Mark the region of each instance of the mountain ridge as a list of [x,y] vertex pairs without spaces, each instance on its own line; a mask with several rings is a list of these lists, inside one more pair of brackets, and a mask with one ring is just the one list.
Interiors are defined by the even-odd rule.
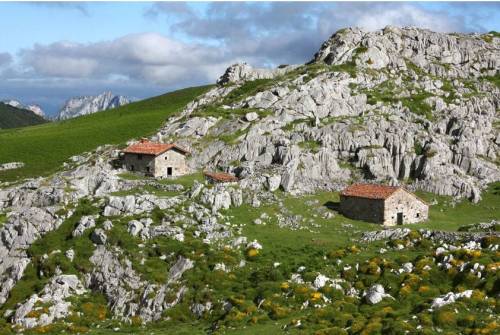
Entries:
[[67,100],[56,117],[54,118],[57,120],[63,120],[107,110],[125,105],[131,102],[129,98],[119,95],[115,95],[110,91],[106,91],[98,95],[92,96],[80,96],[71,98]]
[[12,105],[0,102],[0,129],[16,128],[20,127],[24,127],[41,124],[47,122],[45,118],[37,114],[30,110],[25,109],[12,106]]
[[2,103],[21,109],[30,110],[35,114],[44,118],[46,117],[45,113],[41,107],[42,106],[36,105],[38,104],[25,105],[19,101],[14,99],[10,99],[1,101]]

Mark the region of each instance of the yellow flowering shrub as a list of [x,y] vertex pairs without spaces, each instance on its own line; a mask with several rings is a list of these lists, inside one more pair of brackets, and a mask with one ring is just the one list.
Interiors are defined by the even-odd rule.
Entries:
[[250,248],[247,252],[247,256],[251,258],[256,257],[259,253],[259,251],[258,250],[254,248]]

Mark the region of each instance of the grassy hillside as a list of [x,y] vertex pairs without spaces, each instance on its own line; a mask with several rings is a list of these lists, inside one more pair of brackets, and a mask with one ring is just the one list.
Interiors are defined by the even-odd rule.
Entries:
[[100,145],[107,144],[120,144],[131,138],[153,134],[167,117],[180,110],[190,101],[207,90],[210,86],[203,86],[184,89],[134,103],[115,109],[73,119],[17,129],[0,130],[0,163],[20,161],[25,163],[25,168],[0,172],[0,181],[10,181],[20,178],[51,174],[65,161],[71,156],[91,150]]
[[35,114],[31,111],[14,107],[0,102],[0,129],[4,129],[22,127],[39,124],[48,122],[44,118],[40,116]]

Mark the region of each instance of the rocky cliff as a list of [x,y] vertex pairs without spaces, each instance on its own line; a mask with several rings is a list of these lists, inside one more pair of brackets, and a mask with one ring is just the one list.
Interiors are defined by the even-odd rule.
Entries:
[[96,96],[85,96],[72,98],[67,101],[55,119],[62,120],[90,114],[114,108],[125,105],[131,102],[130,99],[120,95],[115,95],[110,92],[105,92]]
[[209,165],[246,177],[253,188],[265,186],[270,176],[280,180],[281,188],[291,192],[305,192],[319,189],[337,189],[350,181],[362,179],[397,184],[445,195],[464,196],[478,202],[482,188],[487,184],[500,179],[499,159],[500,151],[499,117],[500,92],[498,84],[500,64],[500,39],[498,35],[458,34],[443,34],[415,28],[387,27],[381,31],[368,32],[355,28],[338,31],[324,43],[308,64],[300,66],[282,66],[276,70],[252,69],[246,64],[233,64],[218,81],[219,85],[186,108],[181,118],[169,119],[157,137],[165,141],[176,140],[194,151],[194,166],[200,168]]

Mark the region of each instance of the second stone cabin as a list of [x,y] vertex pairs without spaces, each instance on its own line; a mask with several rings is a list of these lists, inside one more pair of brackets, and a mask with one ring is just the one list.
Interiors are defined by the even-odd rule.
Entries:
[[401,187],[390,186],[371,184],[353,184],[342,191],[340,195],[340,211],[345,216],[356,220],[360,220],[382,224],[386,226],[390,226],[415,223],[427,220],[429,207],[427,203],[412,193]]
[[123,151],[123,164],[126,169],[130,171],[158,178],[165,178],[181,176],[190,172],[186,162],[186,156],[190,154],[188,151],[175,144],[158,143],[143,139],[139,142],[131,145]]

